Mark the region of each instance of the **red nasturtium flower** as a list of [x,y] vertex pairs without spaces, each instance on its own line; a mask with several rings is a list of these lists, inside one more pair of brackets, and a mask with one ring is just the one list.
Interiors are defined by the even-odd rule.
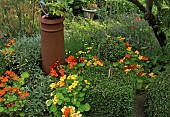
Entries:
[[139,72],[138,74],[139,76],[143,76],[144,74],[144,72]]
[[79,63],[83,63],[84,62],[84,58],[82,57],[81,56],[78,60],[81,62]]
[[8,104],[7,103],[7,107],[10,107],[12,105]]
[[138,69],[136,65],[130,64],[129,68],[134,69],[132,70],[137,70]]
[[128,66],[124,66],[124,70],[129,69],[129,67]]
[[67,108],[65,109],[63,115],[64,113],[65,117],[68,117],[70,110],[70,108]]
[[132,24],[132,28],[136,29],[134,28],[138,27],[134,24],[133,26]]
[[125,46],[130,47],[131,46],[129,42],[125,42]]
[[126,53],[125,58],[130,58],[131,57],[128,53],[127,55]]

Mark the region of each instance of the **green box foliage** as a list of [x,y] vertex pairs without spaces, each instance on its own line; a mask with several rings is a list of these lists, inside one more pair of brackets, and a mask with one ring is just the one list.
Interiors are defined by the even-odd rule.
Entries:
[[124,44],[124,41],[117,39],[119,38],[113,37],[108,37],[104,39],[103,39],[99,45],[99,51],[98,49],[99,56],[101,59],[106,60],[113,62],[118,60],[122,58],[123,57],[124,57],[126,50],[126,48]]
[[147,96],[145,105],[145,109],[146,113],[148,116],[149,117],[169,117],[170,115],[170,72],[169,70],[165,72],[160,74],[158,77],[158,79],[150,85],[150,87],[147,92]]
[[91,106],[91,107],[90,111],[85,113],[85,116],[88,117],[132,117],[133,115],[134,110],[135,94],[135,86],[134,79],[130,77],[127,76],[125,79],[119,78],[121,79],[116,78],[119,76],[115,76],[112,78],[104,77],[94,79],[92,78],[94,80],[102,80],[95,85],[91,87],[91,89],[86,95],[85,101],[89,103]]

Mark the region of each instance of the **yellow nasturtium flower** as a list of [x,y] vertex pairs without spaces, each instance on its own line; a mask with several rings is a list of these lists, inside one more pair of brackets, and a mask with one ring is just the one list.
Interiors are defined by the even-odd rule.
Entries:
[[53,99],[54,100],[52,100],[54,105],[58,103],[59,100],[55,94]]
[[89,80],[84,80],[85,84],[89,84],[88,85],[91,83],[87,81]]
[[92,63],[90,59],[86,64],[86,66],[90,66]]
[[138,55],[139,53],[140,52],[136,50],[135,53],[136,54]]
[[155,76],[153,72],[149,73],[149,77],[150,76],[153,78],[155,78]]
[[122,40],[122,41],[126,39],[120,36],[116,37],[120,40]]
[[58,85],[56,83],[52,83],[50,86],[52,90],[54,88]]
[[143,56],[139,56],[138,59],[142,60]]
[[125,50],[130,51],[131,51],[132,47],[129,47]]
[[66,79],[66,75],[60,77],[60,81],[64,81]]
[[78,51],[78,54],[83,54],[85,52],[81,51]]

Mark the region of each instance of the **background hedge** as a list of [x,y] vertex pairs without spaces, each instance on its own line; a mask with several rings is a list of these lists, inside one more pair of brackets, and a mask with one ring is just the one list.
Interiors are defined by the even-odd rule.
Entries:
[[147,96],[145,105],[145,109],[146,113],[148,116],[149,117],[169,117],[170,115],[170,71],[165,71],[167,72],[164,72],[159,75],[157,80],[151,84],[149,89],[147,93]]
[[[120,73],[115,73],[113,77],[111,78],[109,78],[105,75],[98,75],[94,73],[95,74],[90,75],[89,80],[94,81],[92,82],[97,84],[92,84],[91,90],[86,94],[85,101],[89,103],[90,103],[91,107],[90,111],[85,113],[85,116],[88,117],[131,117],[133,116],[135,99],[135,91],[136,93],[135,86],[135,82],[131,75],[127,75],[125,73],[119,72]],[[122,75],[119,74],[123,74],[127,76],[125,77],[124,78],[126,79],[123,79]]]

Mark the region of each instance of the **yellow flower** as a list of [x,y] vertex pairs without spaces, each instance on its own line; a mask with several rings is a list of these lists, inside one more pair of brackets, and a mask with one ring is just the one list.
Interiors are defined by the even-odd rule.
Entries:
[[56,95],[54,95],[54,99],[52,100],[54,105],[58,103],[59,100]]
[[82,51],[78,51],[78,55],[79,54],[85,53]]
[[90,82],[89,84],[88,80],[84,80],[85,84],[88,84],[89,86]]
[[131,69],[127,69],[123,71],[127,72],[125,73],[127,74],[130,70],[131,72]]
[[97,62],[96,61],[93,63],[95,67],[96,65],[97,67]]
[[90,53],[90,50],[89,50],[85,53]]
[[50,96],[53,96],[55,94],[51,93]]
[[50,86],[52,90],[54,88],[58,85],[56,83],[52,83]]
[[138,55],[139,53],[140,52],[136,50],[135,53],[136,54]]
[[72,85],[68,87],[68,92],[71,92],[73,88]]
[[77,86],[78,82],[79,81],[75,81],[72,83],[72,87],[75,88]]
[[86,66],[90,66],[92,64],[91,60],[89,60],[86,65]]
[[78,75],[71,75],[71,79],[76,80],[77,76]]
[[119,62],[121,64],[125,63],[124,62],[124,59],[120,59]]
[[58,84],[56,85],[61,87],[65,85],[66,83],[64,81],[60,81],[57,83]]
[[92,47],[88,47],[85,49],[89,50],[92,50]]
[[64,81],[66,79],[66,75],[60,77],[60,81]]
[[124,40],[126,39],[120,36],[116,37],[120,40]]
[[132,47],[129,47],[125,50],[131,51]]
[[97,63],[99,66],[103,66],[103,63],[102,62],[98,60]]
[[145,89],[148,89],[148,85],[146,85]]
[[142,60],[143,56],[139,56],[138,59]]
[[149,77],[150,76],[153,78],[155,78],[155,76],[153,72],[149,73]]

